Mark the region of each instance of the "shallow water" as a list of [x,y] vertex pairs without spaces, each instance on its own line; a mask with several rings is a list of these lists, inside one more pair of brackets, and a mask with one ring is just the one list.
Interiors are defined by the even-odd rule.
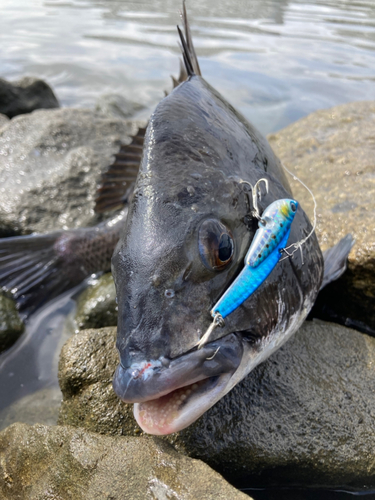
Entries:
[[[208,1],[188,0],[187,4],[195,43],[203,76],[264,133],[276,130],[317,109],[356,100],[374,99],[375,91],[375,3],[371,0],[348,2],[342,0],[312,1],[266,0]],[[15,79],[28,73],[45,79],[53,86],[62,105],[93,107],[99,95],[116,92],[147,107],[140,115],[146,117],[171,86],[170,75],[178,73],[179,50],[175,25],[179,22],[180,0],[89,0],[47,1],[1,0],[1,28],[0,77]]]
[[327,490],[315,488],[308,489],[304,488],[280,488],[256,489],[249,488],[241,490],[250,496],[255,500],[375,500],[375,491],[364,491],[360,492],[340,490]]
[[56,423],[58,409],[61,399],[61,392],[58,385],[57,374],[59,353],[64,343],[74,332],[75,326],[73,318],[75,310],[75,301],[71,299],[71,295],[83,287],[76,287],[73,292],[66,293],[42,308],[29,318],[25,332],[19,341],[10,349],[0,356],[0,430],[14,422],[19,421],[31,424],[38,422],[43,423]]

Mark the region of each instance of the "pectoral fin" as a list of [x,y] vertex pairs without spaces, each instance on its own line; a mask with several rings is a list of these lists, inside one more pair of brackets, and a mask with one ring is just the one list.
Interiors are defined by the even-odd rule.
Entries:
[[323,253],[324,261],[324,274],[322,283],[320,289],[321,290],[329,283],[333,281],[338,279],[345,271],[347,267],[347,259],[351,249],[355,242],[355,241],[350,233],[343,238],[335,245],[331,248],[327,250]]
[[98,214],[122,208],[125,204],[135,182],[138,172],[142,156],[143,145],[146,128],[139,128],[137,133],[132,139],[130,145],[122,145],[119,152],[115,156],[115,161],[102,176],[102,182],[97,192],[95,210]]

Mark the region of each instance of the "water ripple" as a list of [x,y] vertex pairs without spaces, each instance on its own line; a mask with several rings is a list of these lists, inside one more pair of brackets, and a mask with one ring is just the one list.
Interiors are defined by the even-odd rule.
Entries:
[[[375,4],[370,0],[343,2],[339,0],[311,1],[293,0],[229,0],[215,1],[188,0],[187,4],[195,43],[205,78],[211,83],[265,133],[273,131],[314,110],[354,100],[373,99],[375,72]],[[51,83],[63,105],[93,107],[99,95],[116,92],[145,105],[144,118],[148,115],[167,90],[171,88],[170,75],[177,74],[179,51],[175,26],[179,21],[179,3],[174,0],[104,0],[38,1],[27,3],[22,0],[3,0],[0,64],[2,78],[14,79],[27,74],[39,75]]]

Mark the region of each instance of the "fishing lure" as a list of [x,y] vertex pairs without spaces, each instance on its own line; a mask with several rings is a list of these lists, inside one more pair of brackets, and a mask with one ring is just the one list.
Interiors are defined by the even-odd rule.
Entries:
[[224,319],[236,309],[259,287],[272,271],[282,256],[282,251],[286,246],[296,211],[299,203],[292,199],[283,199],[277,200],[267,207],[260,218],[256,201],[258,182],[253,191],[253,202],[254,208],[253,215],[259,217],[259,226],[245,258],[245,265],[240,274],[215,305],[210,312],[214,320],[198,344],[198,349],[202,347],[208,340],[214,328],[218,326],[224,326]]
[[256,233],[245,259],[245,264],[253,268],[257,267],[261,263],[274,251],[290,228],[292,222],[297,209],[298,203],[294,200],[282,199],[274,202],[265,210],[259,222],[259,228]]

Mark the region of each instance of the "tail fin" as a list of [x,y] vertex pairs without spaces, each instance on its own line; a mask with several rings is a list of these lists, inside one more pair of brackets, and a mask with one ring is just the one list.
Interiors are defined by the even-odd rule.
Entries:
[[329,283],[339,278],[345,271],[347,267],[347,259],[351,249],[355,242],[355,241],[350,233],[343,238],[335,245],[331,248],[325,251],[323,255],[324,259],[324,274],[323,279],[320,290],[321,290]]
[[5,238],[0,240],[0,288],[12,295],[16,302],[19,310],[26,317],[48,300],[58,295],[71,287],[69,279],[61,268],[61,260],[54,247],[64,231],[59,231],[48,234]]
[[15,237],[0,239],[0,288],[11,294],[16,301],[19,310],[24,317],[28,316],[47,301],[76,286],[92,274],[110,270],[112,254],[128,211],[124,209],[121,213],[117,213],[111,218],[93,227],[62,230],[46,234]]

